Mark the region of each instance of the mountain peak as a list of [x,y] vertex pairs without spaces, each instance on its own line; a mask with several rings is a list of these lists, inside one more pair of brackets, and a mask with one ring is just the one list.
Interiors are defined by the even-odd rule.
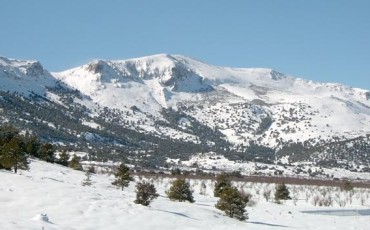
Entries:
[[49,87],[54,85],[56,81],[53,77],[48,71],[44,69],[40,62],[36,61],[23,60],[11,59],[3,57],[0,57],[0,73],[1,81],[0,90],[5,90],[13,92],[19,92],[23,94],[27,95],[31,92],[39,94],[43,94],[45,91],[45,87]]
[[270,72],[270,76],[272,80],[281,80],[287,77],[285,75],[281,73],[271,69]]
[[13,59],[2,57],[0,57],[0,66],[6,74],[8,76],[14,75],[19,77],[19,75],[28,76],[34,77],[47,75],[48,73],[43,67],[39,61],[21,60]]
[[105,61],[101,60],[95,60],[93,61],[88,64],[87,63],[86,70],[89,70],[87,71],[91,72],[95,74],[102,73],[107,67],[109,68],[108,64]]

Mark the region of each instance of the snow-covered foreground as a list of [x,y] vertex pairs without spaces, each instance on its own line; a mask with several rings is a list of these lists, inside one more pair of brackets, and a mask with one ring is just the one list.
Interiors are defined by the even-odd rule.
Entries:
[[[196,203],[182,203],[169,201],[164,192],[170,185],[169,179],[160,178],[153,181],[160,195],[148,208],[134,203],[135,197],[135,182],[123,191],[111,185],[113,178],[106,175],[93,175],[92,179],[94,183],[92,187],[85,187],[80,184],[85,177],[84,173],[60,166],[33,160],[30,171],[17,174],[0,170],[0,223],[1,229],[59,229],[74,229],[78,230],[89,229],[200,229],[287,229],[370,229],[370,215],[369,190],[357,190],[353,196],[349,196],[345,207],[341,207],[333,201],[333,207],[315,207],[311,201],[315,196],[308,196],[307,193],[316,194],[315,187],[304,189],[297,187],[290,186],[292,195],[297,198],[280,205],[266,201],[261,194],[271,188],[273,194],[274,185],[258,184],[237,184],[246,191],[252,193],[255,204],[251,207],[247,207],[250,219],[246,222],[241,222],[227,217],[213,206],[218,200],[212,196],[212,181],[203,181],[207,188],[201,192],[201,181],[192,181]],[[345,200],[346,194],[333,189],[332,194],[338,193]],[[307,201],[303,198],[305,193]],[[337,213],[336,209],[343,212]],[[311,211],[317,214],[308,213]],[[327,215],[331,213],[336,215]]]

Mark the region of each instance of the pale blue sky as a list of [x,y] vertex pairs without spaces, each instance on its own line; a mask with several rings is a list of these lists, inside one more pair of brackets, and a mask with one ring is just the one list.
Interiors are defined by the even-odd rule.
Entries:
[[338,82],[352,86],[370,89],[370,0],[364,0],[224,0],[99,0],[37,0],[33,1],[15,0],[0,0],[0,55],[13,58],[39,60],[49,71],[59,71],[83,64],[93,59],[125,59],[161,53],[180,54],[192,57],[214,65],[237,67],[265,67],[306,79],[323,82]]

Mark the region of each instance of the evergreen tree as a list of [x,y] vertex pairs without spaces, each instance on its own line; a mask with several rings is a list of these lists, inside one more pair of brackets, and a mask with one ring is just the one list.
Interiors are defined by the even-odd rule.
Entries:
[[350,181],[346,180],[343,182],[342,189],[342,190],[347,191],[352,191],[353,190],[353,186]]
[[217,208],[225,212],[226,215],[232,218],[235,218],[239,220],[244,220],[248,218],[247,213],[245,209],[246,206],[249,201],[250,197],[238,191],[237,188],[233,187],[225,187],[220,195],[220,198],[215,206]]
[[39,157],[38,153],[40,146],[40,144],[36,136],[30,135],[28,131],[27,131],[24,138],[25,144],[25,149],[27,153],[28,154],[35,157]]
[[38,152],[39,158],[45,161],[53,163],[55,160],[54,151],[54,147],[53,145],[49,143],[46,143],[41,145]]
[[287,187],[284,183],[283,183],[276,186],[275,195],[275,200],[278,202],[280,202],[280,200],[288,200],[292,198],[289,195],[290,193]]
[[20,136],[17,135],[4,144],[1,148],[0,163],[2,167],[9,170],[13,168],[15,173],[17,173],[18,169],[22,169],[25,170],[29,169],[28,164],[29,166],[29,163],[27,159],[27,155],[25,151],[24,144],[21,139]]
[[13,137],[17,136],[19,132],[12,126],[0,126],[0,169],[2,169],[11,170],[12,166],[11,160],[9,154],[6,154],[5,150],[3,150],[4,145],[10,142],[10,141]]
[[193,196],[193,192],[190,188],[190,184],[183,179],[178,178],[173,182],[169,190],[166,192],[170,200],[175,200],[180,202],[187,201],[191,202],[191,203],[195,202]]
[[216,181],[214,191],[214,196],[216,197],[220,197],[224,189],[231,187],[231,183],[229,175],[228,175],[225,173],[221,173],[216,177]]
[[80,158],[76,155],[74,154],[71,160],[68,164],[69,167],[76,170],[81,170],[83,169],[80,163]]
[[13,137],[18,136],[19,132],[17,129],[10,125],[6,125],[8,126],[0,126],[0,146],[4,145],[6,143],[10,142],[11,139],[13,139]]
[[153,200],[159,196],[157,193],[155,186],[152,183],[144,181],[145,182],[138,182],[136,186],[136,199],[134,202],[141,205],[148,206],[151,202]]
[[64,166],[68,166],[68,164],[70,156],[71,155],[67,154],[67,152],[63,150],[59,155],[59,160],[58,158],[57,163],[62,165]]
[[114,182],[111,183],[114,185],[119,186],[123,191],[123,188],[128,186],[131,180],[132,182],[133,180],[133,179],[130,174],[129,169],[124,163],[121,163],[119,167],[116,168],[116,172],[114,174],[115,178],[116,178]]

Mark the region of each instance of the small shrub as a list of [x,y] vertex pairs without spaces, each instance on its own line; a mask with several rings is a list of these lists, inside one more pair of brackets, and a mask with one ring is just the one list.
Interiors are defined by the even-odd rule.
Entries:
[[200,195],[206,195],[206,189],[207,187],[205,181],[202,181],[200,185],[200,193],[199,191]]
[[331,197],[329,196],[327,197],[325,197],[319,200],[318,205],[321,206],[328,207],[333,205],[333,201]]
[[82,181],[82,185],[85,186],[91,186],[92,184],[91,175],[90,171],[87,170],[85,173],[86,178]]
[[87,170],[88,171],[92,174],[96,174],[96,170],[94,166],[92,165],[90,165]]
[[361,205],[364,206],[366,201],[366,199],[364,195],[361,195],[360,200]]
[[317,205],[319,202],[321,198],[319,195],[315,195],[312,200],[312,204],[315,206],[317,206]]
[[347,191],[352,191],[353,189],[353,185],[347,180],[346,179],[343,183],[342,188],[342,190]]
[[153,200],[159,196],[159,193],[158,195],[155,187],[153,183],[147,182],[143,181],[145,182],[138,182],[136,186],[136,199],[134,202],[141,205],[148,206],[152,201]]
[[83,169],[80,163],[80,157],[78,157],[78,156],[74,154],[72,158],[68,164],[69,167],[75,170],[81,170]]
[[275,194],[275,198],[276,202],[280,203],[280,200],[287,200],[291,199],[290,195],[289,195],[290,193],[287,187],[283,182],[282,184],[280,184],[276,187]]
[[263,197],[267,200],[265,201],[268,201],[271,195],[271,190],[269,189],[265,189],[263,193]]

